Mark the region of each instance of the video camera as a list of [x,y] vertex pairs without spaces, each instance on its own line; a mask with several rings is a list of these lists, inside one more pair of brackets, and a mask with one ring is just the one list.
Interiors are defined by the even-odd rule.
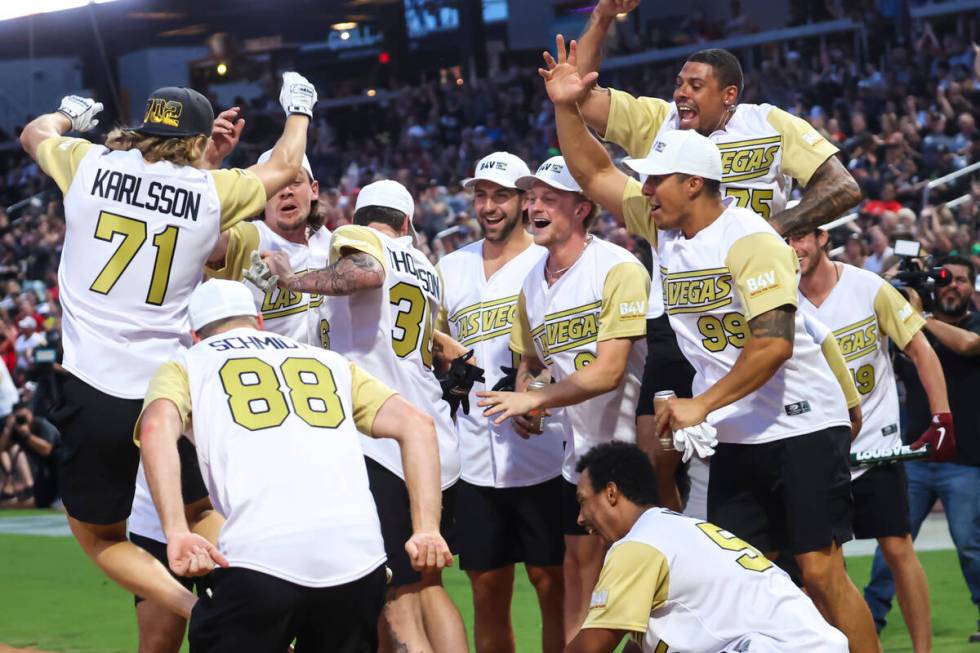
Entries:
[[899,272],[891,278],[891,283],[908,299],[909,295],[906,289],[910,288],[915,290],[922,300],[924,311],[931,311],[936,299],[934,290],[949,285],[952,281],[952,274],[945,268],[932,266],[932,256],[920,257],[920,242],[911,240],[897,240],[895,244],[895,253],[900,257]]

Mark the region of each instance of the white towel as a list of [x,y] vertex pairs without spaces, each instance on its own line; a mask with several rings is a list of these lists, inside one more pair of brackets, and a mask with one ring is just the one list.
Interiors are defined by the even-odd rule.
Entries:
[[686,427],[673,432],[673,442],[675,450],[683,452],[682,461],[687,462],[695,455],[701,458],[705,458],[714,454],[714,448],[718,443],[716,436],[716,429],[710,423],[704,422],[692,427]]

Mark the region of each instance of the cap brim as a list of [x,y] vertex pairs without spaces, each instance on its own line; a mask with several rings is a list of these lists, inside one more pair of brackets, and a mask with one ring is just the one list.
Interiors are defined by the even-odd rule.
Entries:
[[203,135],[208,136],[211,134],[204,134],[194,131],[176,129],[171,127],[158,125],[148,125],[144,124],[129,128],[131,131],[156,136],[176,138],[184,138],[192,136]]
[[461,184],[464,189],[471,189],[478,181],[487,181],[498,185],[505,188],[516,189],[520,188],[515,183],[507,179],[488,176],[479,176],[477,177],[470,177],[462,180]]
[[535,175],[521,176],[516,181],[516,187],[522,190],[530,190],[534,183],[539,182],[555,189],[569,192],[582,193],[581,189],[569,187],[559,183],[552,179],[543,178]]
[[628,157],[623,159],[623,163],[631,169],[640,174],[650,176],[659,176],[672,174],[678,171],[671,170],[664,166],[654,159],[650,158],[636,158]]

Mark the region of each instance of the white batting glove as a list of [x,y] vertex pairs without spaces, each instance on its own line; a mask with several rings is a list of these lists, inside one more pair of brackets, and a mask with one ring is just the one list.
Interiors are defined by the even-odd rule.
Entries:
[[66,116],[72,122],[72,129],[81,132],[89,131],[100,122],[94,117],[104,109],[103,104],[92,99],[73,95],[63,97],[57,112]]
[[317,93],[314,86],[303,76],[295,72],[285,72],[283,76],[283,82],[280,97],[280,104],[288,116],[294,114],[302,114],[312,118],[314,107],[317,101]]
[[251,252],[251,266],[243,270],[243,277],[263,291],[267,293],[270,289],[275,288],[278,282],[278,276],[273,274],[266,263],[262,259],[258,251]]

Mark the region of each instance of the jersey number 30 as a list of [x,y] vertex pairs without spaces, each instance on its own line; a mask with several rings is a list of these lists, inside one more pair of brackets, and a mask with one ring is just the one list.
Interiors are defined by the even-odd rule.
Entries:
[[[270,364],[257,358],[240,358],[227,360],[218,373],[225,392],[234,422],[251,431],[279,427],[292,412],[310,426],[318,428],[336,428],[345,420],[345,415],[332,371],[326,364],[316,358],[287,358],[277,369]],[[288,393],[281,390],[284,385]]]
[[[143,221],[101,211],[96,227],[95,237],[100,240],[112,242],[117,235],[124,236],[118,247],[89,288],[93,291],[107,296],[119,279],[129,266],[147,239],[147,224]],[[178,227],[171,225],[152,237],[152,244],[157,250],[145,303],[158,306],[164,303],[179,232]]]

